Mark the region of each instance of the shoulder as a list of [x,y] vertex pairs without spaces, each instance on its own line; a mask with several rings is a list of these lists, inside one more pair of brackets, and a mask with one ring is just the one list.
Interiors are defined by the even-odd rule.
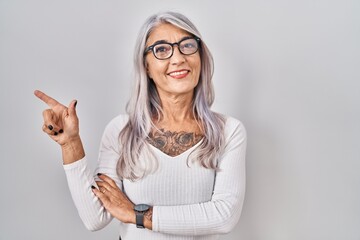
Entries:
[[128,115],[126,114],[120,114],[112,119],[106,126],[104,131],[104,135],[114,135],[118,136],[118,135],[123,128],[124,128],[127,123],[129,119]]
[[231,140],[235,138],[239,141],[246,141],[247,136],[246,129],[243,123],[239,120],[235,118],[230,116],[222,115],[225,120],[224,131],[225,140],[227,143],[231,141]]
[[113,128],[122,129],[127,123],[129,119],[129,116],[126,114],[120,114],[115,117],[108,123],[106,127],[109,128]]

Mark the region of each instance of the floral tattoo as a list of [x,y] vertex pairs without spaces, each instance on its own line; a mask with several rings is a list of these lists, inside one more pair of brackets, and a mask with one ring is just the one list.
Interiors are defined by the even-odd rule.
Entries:
[[183,131],[177,132],[165,131],[164,129],[160,129],[160,131],[155,131],[149,134],[148,142],[165,153],[170,156],[176,156],[184,152],[198,143],[202,139],[203,135],[191,132],[187,132]]

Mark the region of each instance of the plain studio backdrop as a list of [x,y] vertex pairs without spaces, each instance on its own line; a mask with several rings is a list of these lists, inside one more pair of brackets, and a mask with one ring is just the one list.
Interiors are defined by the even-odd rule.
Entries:
[[61,1],[37,0],[0,0],[0,113],[1,180],[0,203],[0,240],[34,239],[39,240],[118,239],[118,223],[115,219],[109,226],[99,232],[90,232],[84,228],[70,195],[62,166],[60,147],[42,132],[42,111],[47,107],[32,95],[35,89],[42,90],[65,104],[76,98],[82,139],[93,170],[96,165],[99,142],[105,126],[116,115],[123,113],[132,85],[133,50],[138,31],[147,17],[160,11],[171,10],[182,12],[197,25],[214,56],[215,62],[214,80],[216,99],[213,109],[240,119],[248,130],[247,173],[247,191],[241,219],[232,232],[220,238],[226,240],[360,240],[360,60],[360,2],[356,0],[304,0],[199,1],[189,0],[175,1],[65,0]]

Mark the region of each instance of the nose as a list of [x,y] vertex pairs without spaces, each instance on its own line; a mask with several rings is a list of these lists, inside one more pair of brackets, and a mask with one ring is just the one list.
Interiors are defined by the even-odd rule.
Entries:
[[180,52],[179,47],[177,44],[175,48],[175,44],[173,47],[173,52],[174,50],[173,54],[170,59],[170,63],[174,65],[176,64],[180,64],[184,62],[185,62],[185,56]]

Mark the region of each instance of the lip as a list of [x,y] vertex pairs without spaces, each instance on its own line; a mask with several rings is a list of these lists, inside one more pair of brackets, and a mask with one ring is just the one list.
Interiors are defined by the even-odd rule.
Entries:
[[191,70],[185,69],[180,69],[178,70],[172,71],[166,74],[169,76],[176,79],[180,79],[186,77],[190,71]]

